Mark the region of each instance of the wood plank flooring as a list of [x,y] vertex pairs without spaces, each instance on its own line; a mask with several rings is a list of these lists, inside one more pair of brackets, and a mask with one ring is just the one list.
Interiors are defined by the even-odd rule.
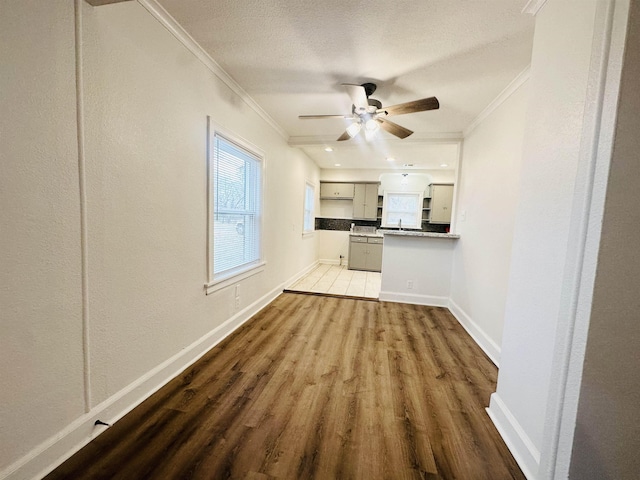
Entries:
[[521,479],[525,479],[484,410],[495,387],[497,370],[446,309],[411,305],[285,293],[218,346],[45,478],[49,479],[211,479],[234,478],[267,479]]

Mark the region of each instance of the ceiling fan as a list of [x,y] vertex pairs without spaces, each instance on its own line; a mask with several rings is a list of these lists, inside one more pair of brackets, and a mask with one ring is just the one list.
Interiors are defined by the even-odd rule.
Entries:
[[299,119],[314,119],[341,118],[354,121],[337,140],[342,141],[353,138],[363,129],[367,139],[380,128],[402,139],[406,138],[414,132],[386,119],[389,116],[439,109],[439,103],[436,97],[431,97],[386,107],[382,107],[381,101],[369,97],[377,88],[376,84],[370,83],[365,83],[361,85],[343,84],[352,101],[352,111],[350,115],[300,115]]

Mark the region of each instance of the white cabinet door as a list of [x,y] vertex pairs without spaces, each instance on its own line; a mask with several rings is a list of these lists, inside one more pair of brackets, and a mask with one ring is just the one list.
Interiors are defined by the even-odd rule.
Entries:
[[360,184],[355,184],[353,202],[353,218],[360,219],[366,219],[375,220],[377,216],[378,186],[377,184],[368,184],[362,183]]
[[368,245],[367,243],[362,243],[355,241],[352,239],[350,243],[349,254],[349,259],[348,263],[349,269],[362,270],[366,270]]
[[453,185],[434,185],[431,186],[430,223],[436,223],[447,224],[451,223],[451,211],[453,199]]
[[368,250],[366,270],[371,271],[380,272],[382,265],[382,258],[383,244],[376,244],[368,243]]
[[348,268],[352,270],[375,271],[380,273],[382,264],[383,238],[372,237],[350,236]]
[[320,194],[321,198],[348,199],[352,199],[354,196],[354,183],[320,183]]
[[364,215],[363,218],[376,220],[377,215],[378,193],[378,184],[366,184]]

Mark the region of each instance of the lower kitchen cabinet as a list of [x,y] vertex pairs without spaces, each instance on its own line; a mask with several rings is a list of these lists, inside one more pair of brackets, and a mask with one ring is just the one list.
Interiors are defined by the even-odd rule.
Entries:
[[350,236],[348,268],[352,270],[359,270],[381,272],[382,262],[383,238],[378,237]]

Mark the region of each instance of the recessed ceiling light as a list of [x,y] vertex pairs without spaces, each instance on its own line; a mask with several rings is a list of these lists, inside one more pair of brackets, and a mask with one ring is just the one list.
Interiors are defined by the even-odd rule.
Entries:
[[441,166],[439,167],[448,167],[448,164],[444,163],[439,165]]
[[393,157],[388,157],[385,159],[389,162],[394,162],[395,160],[395,158]]
[[340,163],[336,163],[335,165],[334,163],[334,166],[339,167],[342,165]]
[[333,148],[331,147],[326,147],[323,149],[327,152],[332,152],[333,150]]

